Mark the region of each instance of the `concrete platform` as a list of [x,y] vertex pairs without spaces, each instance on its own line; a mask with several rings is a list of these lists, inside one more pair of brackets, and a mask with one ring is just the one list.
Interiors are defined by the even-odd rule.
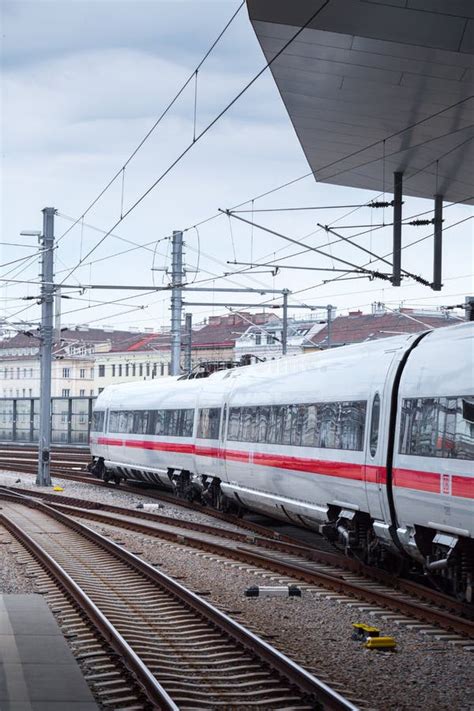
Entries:
[[55,619],[42,596],[35,594],[5,594],[0,596],[0,711],[97,711],[98,707],[75,659],[67,644]]

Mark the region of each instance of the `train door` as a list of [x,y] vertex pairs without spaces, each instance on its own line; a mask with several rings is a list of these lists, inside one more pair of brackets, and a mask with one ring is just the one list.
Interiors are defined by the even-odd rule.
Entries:
[[218,459],[218,464],[219,478],[223,481],[227,481],[226,472],[226,461],[225,457],[226,439],[227,419],[228,407],[223,397],[221,412],[219,435],[219,441],[218,446],[219,450],[217,455]]
[[109,439],[108,434],[109,428],[110,408],[107,407],[104,414],[104,418],[103,431],[99,441],[102,441],[102,445],[101,450],[104,460],[109,460],[109,448],[108,443]]
[[386,434],[382,425],[385,420],[387,405],[386,400],[383,396],[383,391],[374,390],[369,404],[368,415],[368,428],[366,446],[365,471],[365,480],[368,509],[372,518],[378,521],[387,521],[389,513],[386,509],[386,469],[385,464]]

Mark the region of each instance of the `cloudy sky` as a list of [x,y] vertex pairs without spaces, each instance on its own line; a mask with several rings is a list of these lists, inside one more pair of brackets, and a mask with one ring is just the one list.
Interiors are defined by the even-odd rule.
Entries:
[[[221,216],[194,228],[221,208],[230,208],[309,172],[307,163],[269,71],[265,73],[96,250],[86,256],[113,225],[193,140],[195,81],[189,86],[140,151],[93,209],[64,238],[60,238],[120,168],[197,64],[240,3],[236,0],[2,0],[3,51],[2,58],[2,234],[0,278],[30,281],[24,284],[0,282],[0,312],[8,321],[36,321],[39,311],[33,302],[20,299],[38,294],[38,262],[34,237],[19,237],[20,230],[41,229],[43,206],[56,207],[56,278],[79,286],[93,283],[159,285],[170,283],[166,273],[156,270],[169,264],[171,231],[183,228],[188,279],[206,285],[292,289],[292,304],[335,304],[340,312],[356,307],[369,311],[371,302],[382,301],[393,308],[402,303],[427,307],[460,303],[465,294],[473,293],[472,221],[445,232],[444,288],[440,295],[407,279],[399,289],[362,279],[321,283],[330,273],[283,269],[275,276],[261,268],[253,275],[219,279],[225,271],[238,270],[226,261],[272,261],[299,251],[284,241]],[[266,63],[244,7],[197,75],[196,133],[200,132]],[[62,299],[63,323],[74,324],[157,327],[169,322],[169,296],[122,291],[63,290],[72,298]],[[311,177],[246,205],[257,209],[285,206],[362,204],[375,197],[374,192],[317,184]],[[314,212],[258,214],[259,222],[309,244],[335,250],[332,254],[362,264],[364,255],[343,243],[327,248],[328,237],[317,230]],[[431,279],[432,242],[428,240],[404,252],[403,267]],[[325,210],[323,222],[337,226],[370,224],[374,210],[362,209],[344,218],[348,210]],[[360,244],[384,254],[390,251],[390,227],[360,237]],[[189,293],[187,301],[263,301],[271,298]],[[331,262],[308,252],[280,264],[331,266]],[[430,201],[406,197],[404,215],[413,215],[432,208]],[[471,215],[472,208],[460,205],[445,212],[445,227]],[[211,313],[224,313],[218,305],[192,307],[195,321]],[[431,232],[429,227],[403,237],[410,241]],[[69,275],[81,258],[84,264]],[[29,260],[8,264],[29,255]],[[360,230],[345,230],[347,236]]]

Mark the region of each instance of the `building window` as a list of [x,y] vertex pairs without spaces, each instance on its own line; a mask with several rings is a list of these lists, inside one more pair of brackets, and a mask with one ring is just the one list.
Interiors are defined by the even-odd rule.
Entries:
[[30,368],[30,376],[28,377],[32,378],[33,376],[33,368]]
[[86,372],[85,368],[81,368],[80,371],[80,378],[83,379],[86,377]]
[[91,397],[94,396],[94,390],[92,389],[90,389],[90,395]]
[[20,369],[18,366],[16,370],[17,376],[18,380],[20,377]]
[[115,377],[116,373],[116,365],[114,364],[113,363],[111,367],[112,369],[112,377]]
[[121,377],[122,375],[122,364],[119,364],[118,369],[118,376]]
[[85,390],[83,389],[82,388],[79,392],[79,396],[82,397],[86,396],[85,395]]
[[134,362],[132,365],[132,376],[135,377],[136,375],[136,365]]
[[70,389],[62,389],[62,396],[63,398],[67,398],[70,397]]
[[24,387],[22,390],[22,397],[26,397],[26,390]]
[[98,376],[101,377],[105,377],[105,364],[104,366],[103,364],[98,366]]
[[100,388],[99,386],[98,390],[98,394],[101,394],[99,393],[103,392],[104,388]]
[[146,376],[150,376],[150,364],[148,361],[146,364]]
[[125,376],[129,377],[129,363],[126,363],[125,366]]
[[260,333],[257,333],[255,336],[255,345],[261,345],[261,341],[262,337]]
[[153,364],[152,373],[152,378],[155,378],[157,374],[157,363]]
[[164,365],[163,361],[160,365],[160,375],[163,376],[164,374]]
[[91,379],[94,378],[94,370],[93,366],[90,370],[90,377]]
[[27,376],[27,370],[25,367],[23,370],[23,378],[26,378]]
[[143,375],[143,365],[141,362],[139,365],[139,376],[142,377]]
[[62,377],[66,379],[70,378],[70,368],[65,367],[65,368],[62,369]]
[[32,390],[30,387],[29,392],[29,397],[32,397]]

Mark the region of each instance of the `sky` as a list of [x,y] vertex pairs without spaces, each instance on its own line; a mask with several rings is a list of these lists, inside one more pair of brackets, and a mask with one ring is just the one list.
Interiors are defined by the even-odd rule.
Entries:
[[[384,302],[389,309],[404,306],[431,308],[462,303],[465,295],[474,293],[472,220],[446,230],[452,224],[472,215],[472,208],[460,204],[445,210],[444,288],[439,294],[408,279],[397,289],[382,281],[354,278],[322,283],[339,274],[282,268],[276,276],[268,266],[222,279],[224,273],[245,269],[228,261],[319,267],[341,265],[312,252],[281,260],[301,250],[283,239],[235,221],[217,212],[245,202],[248,210],[315,205],[362,205],[377,196],[371,191],[319,184],[310,176],[260,199],[255,198],[310,171],[270,72],[266,71],[96,249],[96,245],[121,217],[266,63],[244,6],[183,94],[122,173],[121,167],[197,65],[239,5],[240,0],[1,0],[3,36],[1,76],[2,162],[0,273],[0,317],[20,328],[38,321],[39,268],[36,238],[19,236],[22,230],[41,230],[43,206],[56,207],[55,279],[74,286],[62,289],[62,324],[146,328],[169,328],[169,293],[83,290],[87,284],[162,286],[169,284],[170,236],[173,230],[184,230],[187,281],[201,286],[291,289],[290,305],[309,306],[289,313],[307,317],[310,307],[334,304],[339,314],[356,309],[369,312],[374,302]],[[328,246],[329,236],[315,226],[322,216],[308,211],[253,213],[255,222],[360,265],[367,261],[363,253],[344,242]],[[323,224],[334,224],[334,229],[354,225],[342,233],[347,237],[365,230],[358,243],[383,255],[391,251],[391,230],[356,227],[391,221],[391,215],[365,208],[324,210]],[[196,323],[212,314],[229,313],[219,302],[281,303],[277,295],[188,292],[185,301],[210,301],[209,306],[186,306]],[[403,268],[432,279],[432,239],[403,251]],[[432,201],[406,197],[403,215],[413,215],[432,209]],[[117,172],[119,177],[81,221],[65,234]],[[411,242],[432,232],[427,228],[406,228],[403,239]],[[11,283],[4,279],[17,279],[30,283]],[[385,270],[379,261],[372,268]]]

